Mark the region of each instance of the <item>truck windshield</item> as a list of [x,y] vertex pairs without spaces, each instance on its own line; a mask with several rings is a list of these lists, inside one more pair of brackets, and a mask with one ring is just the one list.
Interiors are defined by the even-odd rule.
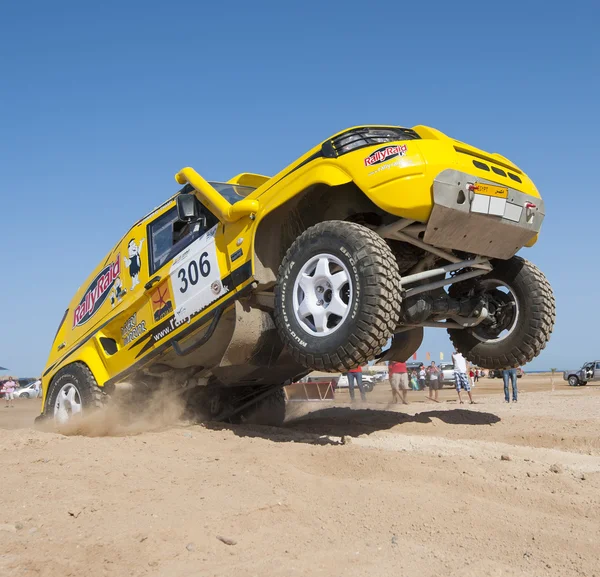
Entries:
[[254,187],[244,186],[240,185],[216,182],[210,182],[209,184],[215,188],[229,203],[233,204],[252,193],[255,189]]

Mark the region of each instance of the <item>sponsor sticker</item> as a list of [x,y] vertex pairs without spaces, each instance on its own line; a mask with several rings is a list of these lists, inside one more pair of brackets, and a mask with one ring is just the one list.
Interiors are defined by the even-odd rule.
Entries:
[[364,159],[364,165],[368,167],[383,163],[393,158],[406,155],[407,149],[407,145],[403,144],[404,145],[395,145],[387,146],[377,149]]
[[146,324],[143,319],[139,324],[137,321],[137,312],[127,319],[127,320],[121,329],[121,336],[123,341],[123,345],[127,345],[139,337],[146,332]]
[[393,162],[384,164],[380,164],[375,170],[369,172],[367,176],[372,176],[381,172],[388,170],[392,169],[390,168],[400,167],[404,161],[400,160],[402,159],[398,159]]
[[231,262],[233,262],[243,256],[243,250],[240,248],[230,255]]
[[152,304],[153,317],[155,322],[157,322],[169,314],[173,311],[173,303],[168,280],[161,284],[152,292],[150,296]]
[[104,302],[120,273],[120,254],[118,254],[114,262],[110,263],[102,270],[90,284],[86,290],[79,304],[75,309],[73,315],[73,328],[84,324],[97,312]]

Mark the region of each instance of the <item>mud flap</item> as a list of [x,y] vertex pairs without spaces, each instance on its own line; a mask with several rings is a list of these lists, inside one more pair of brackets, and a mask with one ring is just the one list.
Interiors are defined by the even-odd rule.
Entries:
[[406,362],[418,349],[422,343],[424,332],[422,327],[417,327],[412,329],[395,334],[392,338],[392,343],[389,349],[383,352],[382,356],[377,358],[377,362],[391,361]]

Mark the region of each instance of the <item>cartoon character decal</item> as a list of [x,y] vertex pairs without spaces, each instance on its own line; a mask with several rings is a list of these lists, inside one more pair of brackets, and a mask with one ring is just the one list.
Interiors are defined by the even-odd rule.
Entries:
[[111,291],[110,296],[111,305],[114,309],[115,304],[121,303],[121,300],[128,291],[122,287],[122,281],[119,276],[115,281],[114,285]]
[[128,244],[128,252],[129,258],[124,257],[125,266],[129,269],[129,273],[132,281],[131,288],[132,292],[139,283],[139,275],[141,268],[141,256],[142,246],[145,239],[143,237],[137,246],[135,239],[131,239]]

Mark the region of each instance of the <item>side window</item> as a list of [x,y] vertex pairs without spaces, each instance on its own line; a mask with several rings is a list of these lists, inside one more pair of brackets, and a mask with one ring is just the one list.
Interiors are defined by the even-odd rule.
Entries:
[[596,370],[600,370],[600,362],[597,362],[595,368]]
[[150,274],[152,275],[191,243],[213,227],[218,221],[204,206],[202,210],[206,218],[206,226],[199,223],[186,223],[178,219],[177,208],[173,207],[148,225],[148,236],[150,240],[149,263]]

